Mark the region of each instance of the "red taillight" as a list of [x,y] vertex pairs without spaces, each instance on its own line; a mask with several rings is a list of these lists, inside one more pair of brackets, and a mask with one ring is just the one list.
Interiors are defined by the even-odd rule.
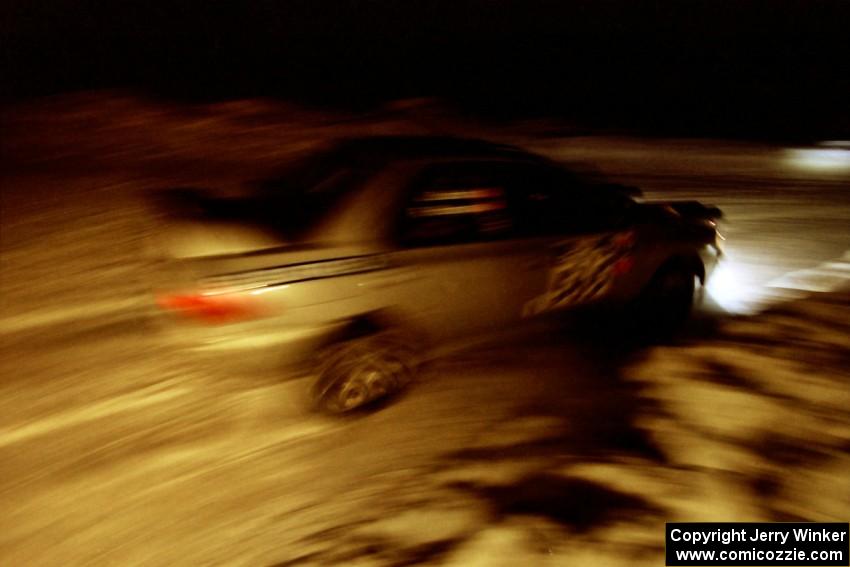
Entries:
[[219,324],[233,322],[255,318],[260,315],[260,310],[257,305],[245,297],[230,295],[206,295],[199,293],[191,293],[187,294],[165,294],[157,297],[157,303],[162,309],[174,312],[188,318],[211,324]]

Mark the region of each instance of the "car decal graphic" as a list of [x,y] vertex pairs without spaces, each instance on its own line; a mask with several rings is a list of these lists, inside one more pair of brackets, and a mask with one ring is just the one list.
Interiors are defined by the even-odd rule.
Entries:
[[547,288],[545,292],[526,303],[523,308],[523,316],[528,317],[549,311],[585,304],[600,298],[610,290],[615,276],[618,262],[627,256],[633,242],[633,233],[627,232],[565,240],[555,243],[556,255],[547,277]]

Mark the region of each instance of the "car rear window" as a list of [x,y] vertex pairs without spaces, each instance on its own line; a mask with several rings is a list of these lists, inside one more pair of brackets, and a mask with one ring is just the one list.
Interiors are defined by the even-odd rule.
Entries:
[[353,191],[377,170],[375,164],[367,163],[360,164],[340,159],[331,152],[324,152],[292,164],[276,174],[261,180],[248,183],[239,193],[239,197],[220,197],[202,189],[186,188],[173,189],[161,195],[162,208],[172,220],[205,224],[222,224],[252,227],[277,235],[281,241],[296,241],[338,206],[346,195]]

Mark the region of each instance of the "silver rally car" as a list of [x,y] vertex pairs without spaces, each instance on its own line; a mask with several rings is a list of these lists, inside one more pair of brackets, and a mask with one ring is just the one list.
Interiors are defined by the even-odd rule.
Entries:
[[721,212],[694,202],[638,203],[639,191],[585,177],[543,157],[512,147],[474,140],[436,137],[371,137],[341,141],[254,187],[241,197],[224,197],[193,189],[174,189],[158,193],[157,247],[164,261],[155,297],[177,341],[222,363],[279,368],[296,365],[314,375],[312,397],[317,406],[332,412],[349,411],[398,390],[412,378],[426,353],[449,340],[506,327],[544,315],[598,306],[621,308],[647,332],[667,332],[688,315],[697,281],[702,282],[721,254],[715,220]]

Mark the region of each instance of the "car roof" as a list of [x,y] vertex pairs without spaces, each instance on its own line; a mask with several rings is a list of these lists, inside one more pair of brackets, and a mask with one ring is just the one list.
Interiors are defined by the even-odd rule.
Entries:
[[514,146],[477,139],[443,136],[423,135],[425,136],[372,136],[340,139],[332,147],[327,153],[342,161],[354,160],[372,162],[389,162],[398,160],[460,158],[506,158],[545,163],[547,158],[533,154]]
[[508,160],[534,164],[552,164],[552,160],[510,145],[500,144],[478,139],[429,135],[383,135],[340,138],[315,147],[299,159],[285,163],[278,171],[254,184],[279,191],[283,185],[291,187],[307,188],[327,178],[329,172],[346,169],[356,169],[375,173],[398,162],[416,161],[475,160]]

